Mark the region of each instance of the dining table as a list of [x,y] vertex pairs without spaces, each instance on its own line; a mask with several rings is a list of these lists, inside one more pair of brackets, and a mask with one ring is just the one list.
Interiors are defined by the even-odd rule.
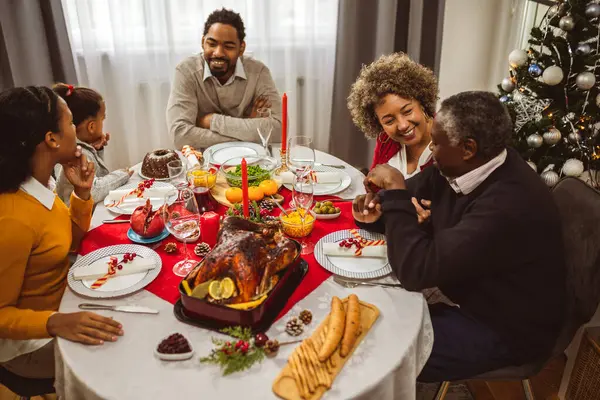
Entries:
[[[128,296],[109,299],[94,299],[80,296],[67,287],[59,309],[61,313],[78,312],[80,303],[143,306],[157,310],[158,314],[139,314],[102,310],[97,313],[119,320],[125,333],[115,342],[107,342],[99,346],[88,346],[60,338],[56,339],[56,390],[59,397],[66,399],[238,399],[251,400],[277,399],[271,387],[294,349],[293,345],[282,346],[276,356],[254,365],[250,369],[225,376],[217,366],[200,363],[200,357],[208,355],[214,347],[211,339],[225,335],[183,323],[174,316],[173,299],[163,294],[176,287],[181,279],[173,274],[171,259],[163,258],[163,265],[158,277],[151,285]],[[329,313],[332,296],[343,298],[354,292],[362,301],[375,305],[380,311],[379,317],[322,398],[327,399],[414,399],[416,395],[416,379],[430,354],[434,338],[427,303],[422,294],[407,291],[402,288],[361,285],[353,288],[343,286],[311,256],[304,256],[315,276],[321,277],[313,285],[289,299],[284,312],[266,332],[269,337],[283,342],[291,340],[285,329],[287,320],[305,310],[310,310],[314,318],[298,338],[307,338]],[[164,361],[156,357],[155,350],[161,340],[176,331],[188,339],[195,352],[193,357],[184,361]],[[350,186],[334,196],[344,199],[351,199],[364,192],[362,172],[333,155],[316,150],[316,162],[341,166],[352,179]],[[117,218],[99,202],[95,209],[90,230],[81,247],[91,249],[95,230],[104,229],[103,221]],[[322,236],[339,228],[339,221],[317,220],[314,231],[307,239],[316,242]],[[351,223],[351,203],[338,202],[347,225]],[[373,282],[397,282],[393,276],[386,276]],[[140,176],[134,172],[129,182],[141,181]],[[109,236],[103,243],[113,244]]]

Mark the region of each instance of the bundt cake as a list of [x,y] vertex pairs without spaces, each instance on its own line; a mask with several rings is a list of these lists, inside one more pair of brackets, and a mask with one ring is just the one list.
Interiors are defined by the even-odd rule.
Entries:
[[175,151],[168,149],[159,149],[146,154],[142,163],[141,172],[144,177],[161,179],[168,178],[169,176],[167,165],[170,161],[177,160],[181,160]]

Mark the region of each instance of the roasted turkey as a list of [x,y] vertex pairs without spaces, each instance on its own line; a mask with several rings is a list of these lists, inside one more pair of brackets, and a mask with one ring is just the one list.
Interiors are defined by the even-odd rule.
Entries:
[[255,223],[238,217],[227,217],[220,231],[214,248],[194,272],[195,276],[190,276],[189,280],[194,279],[194,286],[210,280],[231,277],[236,285],[237,295],[227,301],[232,304],[246,302],[268,291],[276,281],[276,273],[290,265],[296,257],[298,251],[294,242],[284,236],[276,226]]

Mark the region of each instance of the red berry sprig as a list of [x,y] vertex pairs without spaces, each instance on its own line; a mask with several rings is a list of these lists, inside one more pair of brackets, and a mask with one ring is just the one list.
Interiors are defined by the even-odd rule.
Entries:
[[356,246],[358,250],[359,249],[363,247],[362,242],[357,239],[353,238],[350,238],[343,240],[339,243],[339,247],[350,248],[353,246]]
[[235,348],[235,349],[239,351],[243,354],[245,354],[248,352],[249,348],[249,344],[248,342],[243,340],[240,340],[236,343]]
[[136,253],[125,253],[123,257],[123,258],[122,262],[125,263],[133,261],[137,255]]
[[155,181],[155,179],[154,178],[142,181],[138,184],[136,191],[137,197],[142,197],[143,194],[145,190],[151,188]]

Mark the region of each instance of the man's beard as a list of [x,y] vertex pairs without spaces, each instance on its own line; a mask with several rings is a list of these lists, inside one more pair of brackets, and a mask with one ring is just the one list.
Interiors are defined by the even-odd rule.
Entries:
[[[212,75],[218,78],[223,76],[227,74],[230,70],[230,63],[228,60],[222,59],[215,59],[213,58],[208,62],[210,71]],[[219,69],[214,69],[210,66],[212,61],[221,61],[224,63],[223,68]]]

